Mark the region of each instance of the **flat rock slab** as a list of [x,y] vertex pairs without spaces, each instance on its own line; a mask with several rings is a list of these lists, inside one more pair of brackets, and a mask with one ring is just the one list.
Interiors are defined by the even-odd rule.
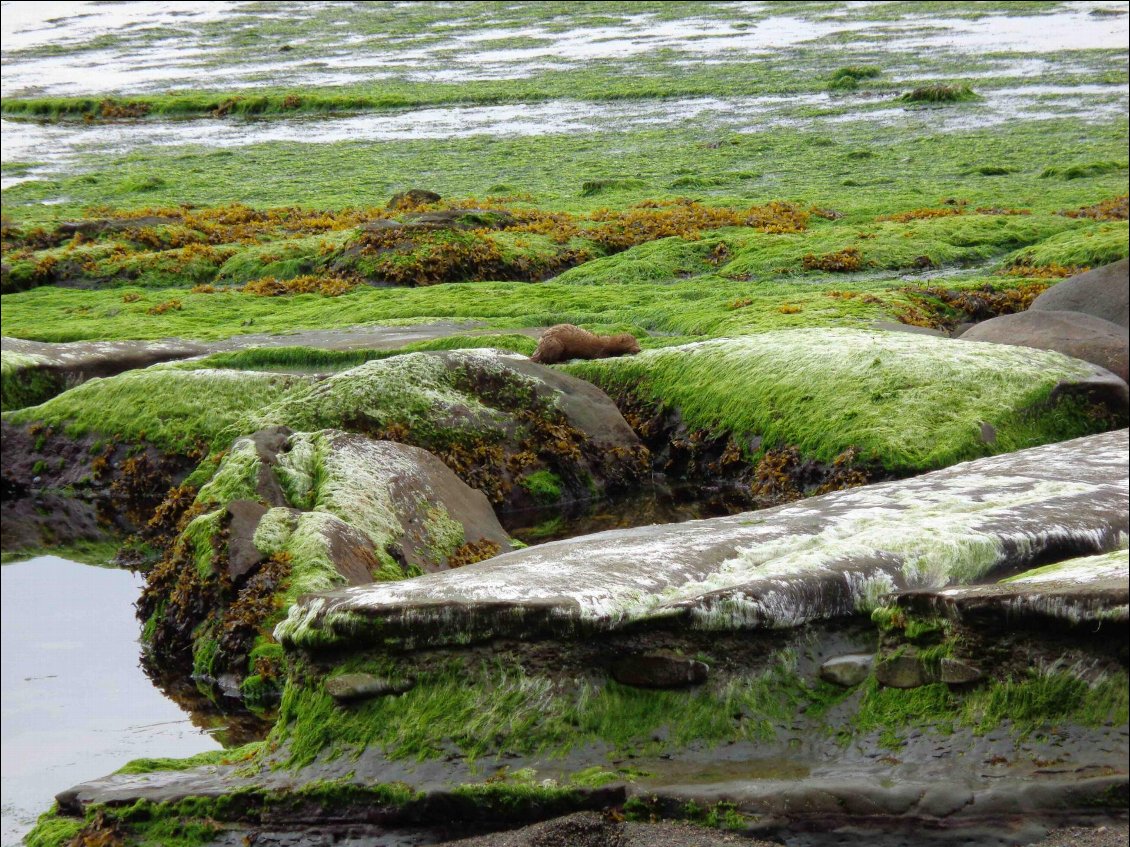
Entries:
[[428,646],[510,637],[558,637],[621,629],[637,625],[680,625],[703,629],[780,628],[867,611],[892,592],[986,582],[1001,572],[1030,566],[1047,553],[1065,556],[1102,553],[1120,548],[1130,525],[1126,429],[965,463],[914,478],[834,493],[759,512],[709,520],[613,531],[513,552],[467,568],[393,584],[363,586],[302,597],[275,633],[289,647],[401,643]]
[[232,351],[258,347],[302,346],[330,350],[376,349],[394,349],[411,343],[447,337],[478,329],[484,325],[480,322],[445,322],[432,323],[403,326],[357,326],[332,329],[319,329],[299,330],[283,334],[255,333],[235,336],[207,344],[209,352]]
[[0,341],[6,364],[57,375],[70,386],[91,378],[112,376],[125,371],[145,367],[162,362],[188,358],[209,353],[209,348],[204,344],[176,339],[157,341],[87,341],[60,343],[50,343],[3,337]]
[[948,588],[934,591],[910,592],[899,597],[899,602],[907,606],[926,607],[961,616],[975,615],[1014,619],[1025,618],[1043,618],[1074,624],[1129,623],[1130,617],[1130,550],[1123,549],[1108,554],[1077,558],[1029,571],[996,584]]

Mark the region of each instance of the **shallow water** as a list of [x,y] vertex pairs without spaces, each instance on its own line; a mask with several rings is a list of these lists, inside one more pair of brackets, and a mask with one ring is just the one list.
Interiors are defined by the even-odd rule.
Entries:
[[[295,22],[326,11],[318,5],[272,4],[268,8],[242,3],[107,3],[4,4],[4,75],[0,89],[5,96],[146,92],[199,87],[234,89],[262,86],[307,86],[345,84],[384,79],[442,82],[523,78],[548,70],[570,70],[592,63],[651,57],[660,52],[695,61],[749,61],[771,53],[801,49],[877,51],[887,66],[924,51],[962,56],[1009,52],[1054,54],[1077,49],[1125,49],[1130,31],[1130,16],[1091,15],[1094,9],[1127,10],[1125,2],[1079,2],[1037,15],[988,14],[981,17],[945,17],[913,14],[911,4],[894,20],[869,19],[883,4],[848,4],[834,13],[775,14],[771,4],[731,3],[726,14],[665,21],[654,14],[608,14],[601,25],[568,26],[569,20],[523,25],[500,9],[497,24],[465,22],[472,31],[457,33],[458,20],[439,20],[411,36],[389,39],[365,31],[351,33],[351,21],[313,20],[306,30],[294,30]],[[290,25],[289,36],[258,35],[281,21]],[[382,14],[377,6],[362,13],[372,18]],[[229,27],[206,29],[217,22],[231,22]],[[67,52],[41,54],[54,46]],[[501,39],[520,43],[499,45]]]
[[[371,113],[348,116],[257,119],[232,118],[208,122],[204,133],[200,120],[139,120],[87,126],[77,122],[51,123],[20,120],[0,120],[4,140],[2,162],[36,163],[36,167],[3,175],[2,188],[72,170],[84,154],[120,156],[149,147],[234,147],[275,142],[298,143],[374,142],[483,136],[499,138],[634,131],[688,125],[702,131],[755,132],[777,127],[813,128],[822,124],[863,122],[913,127],[918,120],[931,129],[945,131],[990,127],[1010,121],[1069,117],[1102,122],[1126,113],[1130,100],[1127,86],[1093,84],[1076,86],[1037,85],[986,90],[980,102],[938,106],[903,105],[891,95],[831,96],[825,93],[747,97],[705,97],[609,102],[558,100],[541,103],[488,106],[455,106]],[[815,118],[804,113],[815,106],[825,112]]]
[[143,757],[183,757],[221,747],[212,730],[200,727],[192,716],[158,690],[139,665],[139,626],[132,607],[141,589],[141,577],[128,571],[84,565],[50,555],[0,568],[2,595],[2,766],[0,770],[3,816],[2,845],[16,845],[57,793],[77,783],[111,773],[131,759]]

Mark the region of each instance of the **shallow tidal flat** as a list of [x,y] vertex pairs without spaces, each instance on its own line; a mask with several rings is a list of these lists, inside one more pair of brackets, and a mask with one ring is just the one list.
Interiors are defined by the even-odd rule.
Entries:
[[1125,844],[1128,740],[1127,155],[1129,3],[258,3],[4,4],[2,69],[2,298],[4,843],[47,845],[408,844],[723,844]]

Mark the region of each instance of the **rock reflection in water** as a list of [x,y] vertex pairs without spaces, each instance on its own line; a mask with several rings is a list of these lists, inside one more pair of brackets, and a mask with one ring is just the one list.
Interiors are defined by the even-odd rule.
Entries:
[[549,541],[582,536],[608,530],[687,521],[735,514],[758,507],[747,487],[724,486],[708,490],[698,487],[678,488],[658,484],[624,495],[575,505],[564,511],[559,506],[543,509],[518,511],[499,515],[500,520],[511,535],[530,545]]

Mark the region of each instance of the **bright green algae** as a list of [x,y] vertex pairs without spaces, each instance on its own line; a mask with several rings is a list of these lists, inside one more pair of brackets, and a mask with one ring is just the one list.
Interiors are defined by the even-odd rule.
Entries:
[[[890,471],[909,471],[941,467],[988,452],[1009,451],[1041,443],[1086,434],[1094,425],[1084,414],[1045,405],[1055,385],[1088,375],[1093,369],[1065,356],[1000,345],[979,344],[900,333],[812,329],[768,333],[650,351],[634,356],[567,365],[567,371],[595,382],[615,397],[633,396],[678,411],[688,426],[743,437],[759,434],[769,444],[793,444],[804,454],[825,462],[852,446]],[[997,440],[991,447],[980,438],[983,423],[994,427]]]

